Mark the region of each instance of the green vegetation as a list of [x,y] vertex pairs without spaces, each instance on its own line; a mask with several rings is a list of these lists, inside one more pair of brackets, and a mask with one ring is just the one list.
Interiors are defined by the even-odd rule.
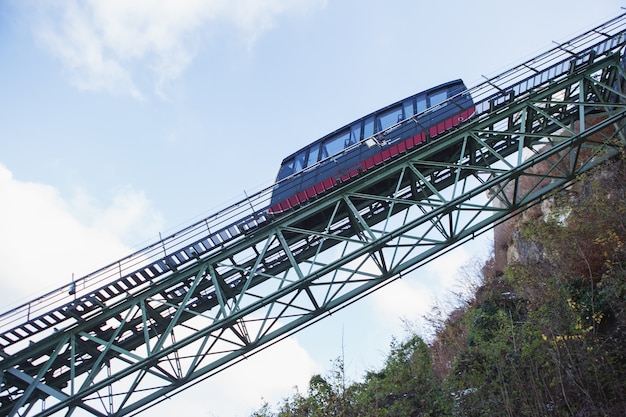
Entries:
[[336,361],[329,376],[312,376],[306,394],[296,393],[274,408],[267,404],[255,413],[254,417],[350,416],[624,416],[626,411],[626,172],[620,160],[584,178],[573,187],[553,197],[554,209],[547,218],[538,218],[519,224],[513,243],[527,249],[522,261],[509,265],[503,275],[493,276],[488,263],[483,270],[482,284],[471,299],[436,327],[436,338],[428,345],[417,334],[402,342],[394,341],[382,370],[365,374],[362,382],[346,384],[342,360]]

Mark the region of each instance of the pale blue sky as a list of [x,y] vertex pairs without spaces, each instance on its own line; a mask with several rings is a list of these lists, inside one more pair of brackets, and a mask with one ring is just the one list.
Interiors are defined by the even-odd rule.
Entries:
[[[449,80],[463,77],[468,87],[554,46],[553,41],[564,41],[623,12],[618,0],[499,1],[335,0],[77,1],[1,0],[0,5],[0,252],[0,305],[3,309],[68,282],[73,272],[79,277],[158,238],[158,233],[169,233],[263,186],[271,185],[283,157],[330,131],[388,103]],[[350,307],[264,353],[153,410],[150,415],[166,415],[171,406],[205,416],[245,416],[265,398],[272,403],[289,394],[296,383],[303,391],[312,371],[325,372],[344,346],[349,373],[355,377],[381,363],[393,335],[402,337],[401,317],[418,320],[457,279],[456,269],[487,251],[488,242],[481,242]],[[244,378],[248,386],[236,398],[228,395]],[[212,403],[194,401],[201,394]]]

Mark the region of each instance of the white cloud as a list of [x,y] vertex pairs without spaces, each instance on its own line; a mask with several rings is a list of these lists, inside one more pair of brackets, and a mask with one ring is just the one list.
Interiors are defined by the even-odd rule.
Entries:
[[[160,226],[160,216],[143,195],[126,188],[118,191],[110,205],[103,207],[96,206],[93,199],[86,195],[74,201],[64,200],[56,188],[48,185],[18,181],[7,168],[0,164],[0,231],[0,251],[3,255],[3,260],[0,264],[0,307],[26,300],[69,283],[73,275],[81,277],[130,252],[129,247],[123,242],[127,237],[139,238],[138,228],[154,230]],[[90,216],[77,216],[78,211],[84,214],[87,206],[91,211]]]
[[[80,276],[93,271],[122,256],[129,254],[131,250],[122,241],[130,234],[136,236],[138,229],[154,227],[161,219],[144,195],[127,187],[117,190],[110,203],[104,207],[100,207],[93,196],[83,193],[70,200],[65,200],[53,186],[21,181],[15,178],[7,168],[0,164],[0,251],[2,258],[0,265],[0,313],[70,282],[72,272]],[[274,405],[288,394],[294,385],[306,386],[310,377],[317,368],[307,351],[293,338],[288,338],[149,410],[151,416],[164,416],[184,414],[217,417],[247,416],[262,405],[264,399]]]
[[[309,380],[314,373],[321,372],[320,368],[313,360],[305,349],[293,337],[289,337],[241,362],[217,375],[206,380],[195,391],[204,393],[205,401],[199,401],[207,417],[243,417],[248,416],[263,405],[263,401],[267,401],[271,406],[275,406],[292,393],[293,387],[297,386],[301,392],[306,390]],[[180,402],[188,402],[188,398],[181,396]],[[165,413],[162,415],[173,415]]]
[[465,282],[472,277],[464,277],[464,269],[470,267],[472,259],[481,264],[487,258],[480,255],[476,258],[476,253],[482,250],[483,241],[477,241],[477,244],[459,247],[448,253],[432,261],[413,272],[372,294],[372,299],[381,318],[395,328],[394,334],[399,335],[405,328],[405,319],[411,324],[418,326],[420,330],[425,337],[430,331],[424,317],[429,315],[434,307],[449,309],[451,305],[458,301],[453,294],[467,295],[470,288],[475,282]]
[[38,18],[36,32],[45,47],[62,62],[73,84],[82,90],[132,96],[139,99],[146,97],[137,80],[150,79],[158,95],[164,96],[164,85],[180,76],[192,61],[199,44],[210,32],[224,23],[235,26],[240,32],[242,38],[249,46],[263,33],[273,27],[278,19],[284,15],[303,14],[324,6],[327,0],[186,0],[106,0],[63,0],[54,2],[33,2]]
[[84,191],[78,191],[72,198],[70,202],[70,208],[74,216],[82,222],[88,224],[96,230],[111,233],[127,244],[136,245],[149,240],[153,241],[157,239],[159,231],[163,230],[164,220],[160,212],[152,206],[150,201],[144,192],[134,190],[132,186],[121,186],[112,192],[110,205],[102,207],[102,203],[98,202],[95,197]]
[[277,19],[283,15],[310,13],[326,5],[327,0],[266,0],[262,1],[254,0],[229,1],[229,7],[226,11],[227,19],[231,21],[241,29],[243,30],[244,35],[249,43],[253,43],[262,33],[273,28]]
[[196,384],[149,409],[145,414],[153,417],[178,415],[216,417],[247,417],[260,408],[265,401],[274,407],[291,394],[296,385],[301,392],[306,392],[311,376],[320,370],[308,353],[294,338],[290,337],[272,346],[237,363],[233,366]]
[[[107,204],[98,203],[97,199],[84,192],[79,193],[70,200],[64,199],[56,189],[48,185],[18,181],[8,169],[0,165],[0,237],[0,251],[3,255],[3,261],[0,265],[0,306],[24,302],[41,293],[69,283],[72,272],[80,276],[90,272],[119,257],[128,254],[130,250],[123,242],[130,236],[137,237],[141,230],[158,228],[160,217],[145,195],[128,187],[118,189]],[[161,404],[150,410],[150,415],[192,414],[213,417],[247,416],[262,405],[263,399],[274,405],[289,394],[295,385],[304,391],[313,372],[324,372],[295,338],[288,338]],[[386,322],[391,334],[400,334],[403,329],[402,318],[415,320],[429,312],[438,298],[443,296],[457,281],[461,267],[466,265],[471,255],[464,247],[444,257],[435,260],[408,277],[397,281],[371,295],[379,319]]]

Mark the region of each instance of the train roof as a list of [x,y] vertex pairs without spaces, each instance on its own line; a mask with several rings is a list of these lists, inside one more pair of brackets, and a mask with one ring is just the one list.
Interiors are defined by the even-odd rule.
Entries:
[[424,95],[430,92],[434,91],[454,85],[464,85],[462,78],[446,82],[401,99],[367,114],[331,132],[301,148],[284,158],[281,164],[282,167],[285,163],[303,150],[308,148],[346,129],[355,123],[365,119],[372,115],[382,112],[399,104],[400,104],[406,100],[420,95]]

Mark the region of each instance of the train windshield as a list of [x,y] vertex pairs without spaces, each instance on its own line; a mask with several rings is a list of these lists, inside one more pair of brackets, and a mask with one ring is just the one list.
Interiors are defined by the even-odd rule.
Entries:
[[293,174],[294,172],[294,160],[293,158],[289,160],[285,162],[284,162],[280,169],[277,177],[277,181],[279,181]]
[[307,155],[306,150],[298,152],[295,157],[283,162],[278,174],[277,181],[279,181],[291,175],[304,169]]
[[298,172],[304,169],[305,165],[306,155],[306,151],[301,151],[296,155],[293,170],[294,168],[294,172]]

